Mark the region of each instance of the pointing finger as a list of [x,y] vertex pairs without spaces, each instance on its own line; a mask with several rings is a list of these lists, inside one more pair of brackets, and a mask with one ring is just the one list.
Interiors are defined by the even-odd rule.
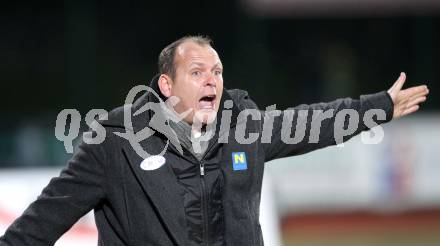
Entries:
[[410,100],[412,100],[419,97],[427,97],[428,95],[428,93],[422,92],[423,93],[419,93],[414,95],[410,97]]
[[403,92],[410,97],[412,97],[422,95],[426,95],[430,92],[429,91],[426,86],[427,85],[421,85],[423,86],[418,86],[409,88],[404,90]]

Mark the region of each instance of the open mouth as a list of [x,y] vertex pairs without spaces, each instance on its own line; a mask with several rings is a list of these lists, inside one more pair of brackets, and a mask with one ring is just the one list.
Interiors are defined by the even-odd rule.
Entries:
[[215,103],[216,95],[206,95],[208,96],[203,96],[199,101],[199,108],[202,109],[214,109],[215,107]]

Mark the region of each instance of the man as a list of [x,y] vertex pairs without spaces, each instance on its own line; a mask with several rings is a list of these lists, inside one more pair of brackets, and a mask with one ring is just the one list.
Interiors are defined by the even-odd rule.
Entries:
[[[143,149],[154,156],[141,158],[127,140],[115,134],[107,134],[105,141],[100,144],[81,144],[67,166],[57,178],[52,179],[42,193],[9,228],[0,240],[0,246],[32,245],[51,245],[81,217],[90,210],[94,209],[100,245],[263,245],[259,216],[260,193],[265,162],[278,158],[301,154],[338,143],[336,128],[338,113],[350,110],[357,112],[361,120],[354,124],[357,128],[341,137],[344,141],[371,127],[364,119],[371,110],[380,110],[383,114],[377,113],[375,123],[379,124],[417,111],[421,102],[425,101],[429,90],[425,85],[402,90],[405,79],[403,72],[389,91],[363,96],[358,100],[345,98],[328,103],[298,106],[290,111],[258,111],[256,105],[243,90],[223,90],[223,64],[207,38],[190,36],[182,38],[166,47],[159,56],[159,75],[151,83],[152,92],[146,93],[133,104],[130,111],[140,113],[133,117],[132,128],[124,126],[124,107],[111,111],[107,120],[100,122],[108,132],[119,133],[123,130],[138,133],[149,126],[155,133],[140,143]],[[167,115],[166,110],[141,110],[143,106],[169,98],[178,98],[178,103],[169,111],[185,119],[181,121],[167,121],[168,130],[153,122],[154,117]],[[288,144],[291,131],[295,134],[298,126],[305,126],[305,137]],[[313,120],[320,118],[317,137],[319,141],[310,141],[313,131]],[[351,124],[343,116],[342,125]],[[199,140],[209,133],[210,137]]]

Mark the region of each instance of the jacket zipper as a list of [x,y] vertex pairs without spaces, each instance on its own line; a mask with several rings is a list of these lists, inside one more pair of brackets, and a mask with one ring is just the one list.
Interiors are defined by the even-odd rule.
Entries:
[[[203,161],[207,155],[211,150],[213,146],[214,145],[209,145],[203,156],[199,162],[200,172],[201,194],[201,198],[202,220],[202,245],[209,245],[209,225],[208,220],[209,222],[208,213],[208,204],[205,179],[205,170]],[[193,154],[189,151],[196,161],[197,159],[194,154]]]
[[208,213],[208,204],[206,190],[206,185],[204,176],[205,174],[204,165],[203,161],[201,162],[200,163],[200,172],[201,192],[201,198],[202,218],[202,224],[203,228],[202,231],[203,245],[208,245],[209,233],[209,229],[208,220],[209,222]]
[[200,171],[201,191],[201,195],[202,217],[202,225],[203,223],[202,238],[203,242],[202,245],[209,245],[209,225],[208,220],[209,222],[208,213],[208,201],[206,191],[205,174],[204,161],[205,157],[209,154],[214,145],[209,145],[200,161]]

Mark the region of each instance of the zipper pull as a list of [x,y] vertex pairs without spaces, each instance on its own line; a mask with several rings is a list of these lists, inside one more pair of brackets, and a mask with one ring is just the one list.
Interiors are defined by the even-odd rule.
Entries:
[[202,164],[200,164],[200,175],[203,176],[204,176],[204,165]]

